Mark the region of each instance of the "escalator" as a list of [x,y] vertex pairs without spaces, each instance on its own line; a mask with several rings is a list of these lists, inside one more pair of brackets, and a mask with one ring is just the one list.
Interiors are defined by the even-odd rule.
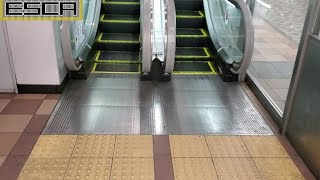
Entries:
[[204,11],[204,8],[202,0],[175,0],[176,12],[176,49],[175,64],[173,74],[216,74],[216,73],[213,67],[213,62],[216,58],[213,54],[214,50],[213,45],[208,32],[206,22]]
[[[155,59],[160,59],[159,72],[163,73],[162,77],[169,77],[173,74],[182,75],[219,75],[225,81],[244,81],[252,56],[254,36],[251,13],[244,1],[224,0],[159,0],[161,6],[154,4],[159,1],[139,0],[91,0],[84,0],[87,14],[82,22],[63,22],[61,26],[61,37],[66,65],[72,73],[78,73],[85,72],[87,78],[89,73],[136,74],[141,74],[141,79],[150,79],[151,68]],[[77,32],[84,28],[83,34]]]
[[97,52],[94,61],[94,65],[92,69],[92,73],[100,73],[139,74],[141,70],[141,65],[139,56],[140,46],[140,4],[139,0],[110,0],[102,2],[101,16],[99,23],[99,33],[96,42]]

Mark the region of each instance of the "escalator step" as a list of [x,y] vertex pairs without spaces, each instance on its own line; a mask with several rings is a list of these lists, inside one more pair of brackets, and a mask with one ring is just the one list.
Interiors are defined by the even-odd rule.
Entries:
[[177,47],[176,50],[176,61],[207,61],[211,59],[212,58],[210,53],[208,49],[209,48],[201,47]]
[[198,10],[203,9],[203,0],[175,0],[176,9],[179,10]]
[[140,4],[139,0],[104,0],[102,4],[103,9],[103,13],[108,14],[121,14],[125,15],[130,14],[140,14]]
[[130,33],[139,34],[140,32],[140,26],[139,15],[123,15],[107,14],[103,14],[100,19],[100,29],[102,32],[109,33]]
[[116,33],[115,33],[101,33],[98,38],[98,46],[100,50],[111,51],[132,51],[134,52],[139,51],[140,47],[139,34]]
[[177,47],[202,47],[210,45],[207,43],[209,42],[208,37],[208,33],[203,29],[191,29],[181,28],[177,28],[177,33],[176,37],[177,39],[176,44],[177,42]]
[[207,37],[207,32],[203,29],[199,29],[183,28],[177,28],[176,35],[178,37]]
[[97,62],[101,62],[118,63],[138,63],[139,61],[139,52],[133,52],[115,51],[98,51],[95,61]]
[[94,67],[92,72],[95,73],[110,73],[127,74],[139,74],[140,72],[140,65],[139,63],[133,64],[134,63],[129,64],[115,63],[95,63]]
[[109,43],[140,43],[139,38],[139,34],[134,34],[116,33],[101,33],[102,35],[100,39],[99,37],[99,41]]
[[176,13],[176,18],[204,18],[204,13],[200,11],[192,11],[178,10]]
[[204,12],[200,11],[177,11],[176,21],[177,25],[177,28],[201,28],[205,27],[205,21]]
[[200,62],[175,62],[175,64],[173,74],[188,74],[192,75],[209,74],[216,74],[216,73],[213,68],[211,62],[207,61],[204,61]]
[[127,15],[111,14],[103,14],[100,20],[102,22],[119,23],[139,23],[139,16],[135,15]]

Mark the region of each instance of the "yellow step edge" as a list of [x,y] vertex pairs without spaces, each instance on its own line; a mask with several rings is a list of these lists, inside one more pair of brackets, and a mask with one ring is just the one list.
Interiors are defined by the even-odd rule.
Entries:
[[94,65],[92,69],[91,73],[96,74],[141,74],[141,62],[139,65],[138,72],[110,72],[100,71],[96,71],[97,65],[99,63],[94,63]]
[[208,37],[208,35],[204,29],[200,29],[200,30],[202,33],[202,35],[176,35],[176,37],[181,38],[203,38]]
[[[210,55],[208,48],[204,47],[202,48],[206,55],[207,56],[183,56],[179,55],[174,57],[177,58],[182,58],[180,59],[184,58],[186,59],[197,58],[210,58],[211,57],[211,53]],[[189,47],[182,47],[185,48],[191,48]]]
[[203,12],[199,11],[198,12],[200,16],[185,15],[176,15],[176,18],[204,18],[204,16]]
[[106,20],[104,19],[105,15],[106,14],[103,14],[100,19],[100,22],[116,23],[130,23],[131,24],[140,23],[140,20]]

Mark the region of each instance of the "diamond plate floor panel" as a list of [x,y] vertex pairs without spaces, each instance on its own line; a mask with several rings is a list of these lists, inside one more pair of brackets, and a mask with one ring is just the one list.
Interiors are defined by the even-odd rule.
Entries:
[[68,84],[57,105],[42,134],[154,134],[158,135],[177,134],[212,134],[235,135],[269,135],[273,134],[264,120],[242,88],[239,83],[225,83],[218,76],[208,75],[189,76],[179,75],[173,75],[171,82],[148,82],[140,81],[139,76],[133,75],[91,74],[87,81],[81,80],[73,80]]

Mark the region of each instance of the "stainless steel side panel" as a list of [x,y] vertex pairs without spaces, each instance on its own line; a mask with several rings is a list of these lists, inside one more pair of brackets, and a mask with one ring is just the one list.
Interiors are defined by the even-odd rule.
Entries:
[[297,86],[294,97],[290,116],[287,124],[286,133],[294,147],[300,155],[308,165],[314,173],[317,178],[320,178],[320,113],[319,109],[320,105],[320,84],[318,79],[319,77],[318,72],[319,74],[320,60],[320,40],[315,36],[311,36],[307,41],[307,45],[304,60],[303,66]]

